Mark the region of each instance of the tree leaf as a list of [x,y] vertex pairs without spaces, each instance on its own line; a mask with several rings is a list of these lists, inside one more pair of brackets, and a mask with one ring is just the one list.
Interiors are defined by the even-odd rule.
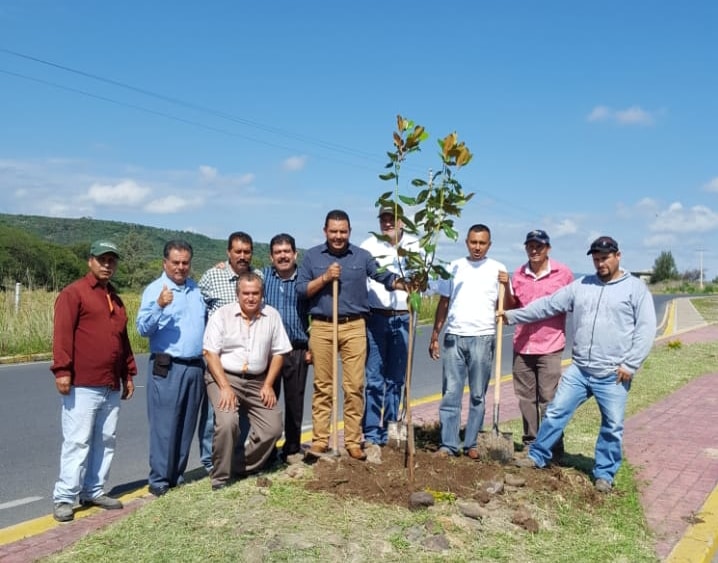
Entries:
[[379,177],[381,180],[385,180],[385,181],[394,179],[398,176],[393,172],[389,172],[391,173],[384,174],[380,174]]

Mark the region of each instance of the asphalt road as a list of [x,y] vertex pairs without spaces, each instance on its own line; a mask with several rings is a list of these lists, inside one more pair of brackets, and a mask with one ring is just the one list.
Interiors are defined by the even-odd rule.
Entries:
[[[0,528],[52,513],[52,490],[58,473],[61,438],[60,419],[60,401],[49,370],[49,361],[27,364],[14,364],[0,365],[0,384],[3,391],[0,397]],[[138,358],[139,376],[136,380],[136,395],[129,401],[123,401],[119,420],[118,443],[107,489],[114,494],[146,484],[148,468],[148,438],[146,408],[146,394],[147,356],[141,354]],[[412,393],[414,399],[441,393],[441,362],[430,361],[427,350],[431,327],[421,327],[417,333]],[[502,373],[507,374],[511,371],[511,347],[512,327],[505,327],[503,349]],[[310,428],[311,370],[305,400],[305,428]],[[655,299],[659,324],[662,318],[669,296],[656,296]],[[200,468],[196,441],[188,469]]]

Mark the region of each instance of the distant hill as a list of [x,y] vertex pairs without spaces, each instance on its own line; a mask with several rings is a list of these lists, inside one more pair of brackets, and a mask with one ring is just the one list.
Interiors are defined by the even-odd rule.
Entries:
[[[81,258],[86,257],[91,242],[97,239],[106,238],[114,241],[122,248],[131,248],[133,252],[132,260],[136,263],[151,264],[153,271],[159,272],[158,265],[161,260],[164,244],[170,239],[183,239],[188,241],[194,248],[193,273],[196,278],[209,267],[226,258],[226,239],[213,239],[203,235],[187,231],[178,231],[115,221],[98,220],[86,217],[76,219],[26,215],[0,214],[0,225],[19,230],[52,244],[70,248]],[[253,266],[260,267],[269,264],[269,244],[254,241]]]

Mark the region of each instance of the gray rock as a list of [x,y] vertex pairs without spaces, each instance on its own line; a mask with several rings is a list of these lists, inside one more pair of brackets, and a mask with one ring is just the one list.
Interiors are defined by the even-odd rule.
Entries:
[[475,501],[461,500],[462,501],[457,501],[456,505],[462,515],[472,519],[479,520],[487,516],[488,516],[488,511],[483,508],[479,503]]
[[423,547],[430,551],[438,552],[442,552],[450,549],[450,545],[448,540],[445,535],[441,534],[427,537],[422,543]]
[[418,510],[426,508],[434,505],[435,501],[433,496],[429,493],[423,491],[419,491],[411,494],[409,500],[409,510]]
[[518,487],[523,487],[526,483],[526,479],[522,476],[510,473],[506,473],[504,477],[504,483],[509,486]]

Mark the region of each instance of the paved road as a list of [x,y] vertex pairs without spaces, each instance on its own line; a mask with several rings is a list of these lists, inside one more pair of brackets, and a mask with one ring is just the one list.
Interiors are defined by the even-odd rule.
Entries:
[[[51,510],[51,492],[58,473],[61,436],[60,426],[60,402],[51,378],[48,361],[29,364],[0,365],[0,387],[3,391],[0,397],[0,528],[48,514]],[[123,402],[118,431],[118,443],[108,488],[116,492],[137,487],[146,483],[148,442],[146,415],[146,393],[147,355],[139,355],[138,360],[139,374],[135,396],[131,401]],[[440,362],[430,361],[427,353],[430,328],[424,326],[417,334],[412,397],[418,398],[440,393],[441,378]],[[506,327],[504,334],[502,373],[510,373],[512,327]],[[305,405],[305,427],[310,428],[311,369]],[[655,298],[659,323],[669,297],[659,296]],[[189,469],[200,467],[197,448],[194,443]]]

